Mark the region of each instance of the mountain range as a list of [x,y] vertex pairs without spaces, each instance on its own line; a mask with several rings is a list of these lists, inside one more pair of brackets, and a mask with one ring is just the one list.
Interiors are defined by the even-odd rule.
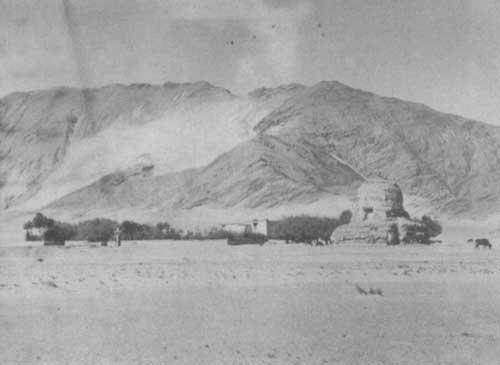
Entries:
[[237,96],[227,90],[205,82],[155,85],[140,84],[126,85],[117,84],[93,89],[60,88],[11,94],[0,100],[0,208],[5,212],[13,211],[30,212],[41,210],[73,219],[101,215],[128,217],[146,217],[157,220],[197,211],[225,212],[224,220],[237,216],[233,212],[298,212],[314,206],[331,207],[320,214],[333,213],[353,201],[357,187],[367,178],[380,177],[397,182],[402,188],[408,203],[416,210],[432,210],[451,217],[483,217],[500,211],[500,128],[458,116],[439,112],[421,104],[381,96],[332,81],[309,86],[294,84],[256,90],[245,96]]

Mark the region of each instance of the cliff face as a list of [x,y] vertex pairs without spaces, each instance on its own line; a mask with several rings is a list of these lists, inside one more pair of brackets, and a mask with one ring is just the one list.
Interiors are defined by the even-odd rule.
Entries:
[[[311,87],[294,84],[272,89],[259,89],[244,97],[233,96],[229,91],[205,83],[183,84],[114,86],[90,90],[63,89],[12,95],[2,100],[0,106],[0,162],[0,193],[4,205],[38,207],[48,205],[52,209],[74,213],[126,209],[160,212],[208,206],[225,209],[242,207],[252,209],[312,203],[334,196],[352,196],[361,182],[369,178],[382,178],[397,182],[407,196],[418,197],[447,214],[473,216],[498,211],[500,192],[500,128],[436,111],[423,105],[379,96],[335,82],[322,82]],[[122,173],[146,154],[154,167],[155,176],[130,176]]]

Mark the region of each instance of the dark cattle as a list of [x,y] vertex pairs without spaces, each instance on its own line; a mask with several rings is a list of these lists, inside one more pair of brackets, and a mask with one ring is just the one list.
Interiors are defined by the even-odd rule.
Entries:
[[482,247],[480,246],[486,247],[490,249],[492,248],[492,246],[488,239],[482,238],[480,239],[475,239],[475,248],[477,248]]

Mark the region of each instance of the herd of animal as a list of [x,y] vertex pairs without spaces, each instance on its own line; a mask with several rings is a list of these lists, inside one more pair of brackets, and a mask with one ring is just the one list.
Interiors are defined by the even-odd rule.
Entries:
[[477,239],[469,239],[468,238],[467,243],[473,243],[475,244],[475,248],[479,248],[483,247],[487,248],[492,249],[492,246],[488,239],[484,238],[481,238]]

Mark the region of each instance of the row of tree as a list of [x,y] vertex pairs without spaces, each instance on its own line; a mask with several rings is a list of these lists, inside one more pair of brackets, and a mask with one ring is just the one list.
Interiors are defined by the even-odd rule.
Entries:
[[[26,233],[26,240],[30,241],[34,240],[63,241],[71,240],[95,242],[106,242],[112,239],[116,228],[120,227],[122,240],[202,240],[235,239],[238,234],[226,231],[218,227],[214,227],[207,231],[184,231],[174,228],[167,222],[162,222],[155,225],[143,224],[128,220],[121,223],[111,219],[99,218],[84,221],[73,224],[57,221],[38,212],[33,220],[26,222],[24,226]],[[342,212],[338,218],[319,217],[304,215],[287,217],[279,220],[269,221],[267,238],[284,240],[288,242],[309,243],[318,239],[328,242],[334,230],[339,226],[350,222],[352,215],[351,211],[347,210]],[[420,221],[424,229],[424,241],[428,241],[442,232],[441,224],[427,216],[423,216]],[[254,238],[263,239],[256,236]]]
[[288,243],[293,242],[310,243],[315,240],[319,239],[325,242],[329,242],[332,233],[338,226],[349,223],[352,217],[351,211],[345,209],[338,218],[320,217],[305,215],[287,217],[280,220],[269,222],[268,231],[269,238],[275,239],[284,240]]
[[[26,231],[26,240],[30,241],[35,240],[64,241],[70,240],[96,242],[106,242],[111,240],[117,227],[121,227],[121,240],[144,240],[167,239],[181,239],[183,236],[183,232],[172,227],[166,222],[159,223],[155,225],[141,224],[133,221],[127,220],[120,223],[114,220],[103,218],[82,221],[75,224],[57,221],[47,217],[40,213],[37,213],[34,219],[25,223],[24,228]],[[33,229],[37,229],[35,233]]]
[[[116,228],[120,227],[122,240],[204,240],[231,239],[235,238],[236,233],[226,231],[216,226],[206,231],[184,231],[174,228],[167,222],[162,222],[155,225],[143,224],[128,220],[120,223],[114,220],[103,218],[82,221],[75,224],[57,221],[38,212],[33,220],[26,222],[24,226],[26,233],[26,240],[36,240],[65,241],[70,240],[96,242],[106,242],[112,239]],[[349,223],[352,215],[350,211],[343,211],[339,218],[318,217],[305,215],[288,217],[274,221],[269,221],[268,230],[268,238],[285,240],[289,242],[311,242],[317,239],[328,241],[334,229],[340,225]]]

